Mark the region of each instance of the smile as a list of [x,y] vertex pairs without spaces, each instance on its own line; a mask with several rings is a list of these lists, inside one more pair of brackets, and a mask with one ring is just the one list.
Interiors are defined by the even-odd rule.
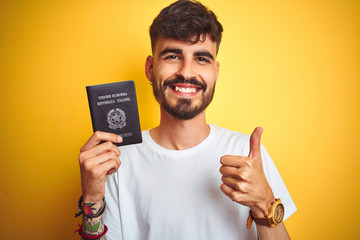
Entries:
[[195,88],[188,88],[180,87],[176,86],[175,88],[175,92],[176,91],[184,93],[194,93],[198,90]]
[[174,93],[182,95],[194,95],[198,93],[198,92],[202,90],[202,87],[192,84],[183,84],[180,83],[176,84],[170,84],[169,87]]

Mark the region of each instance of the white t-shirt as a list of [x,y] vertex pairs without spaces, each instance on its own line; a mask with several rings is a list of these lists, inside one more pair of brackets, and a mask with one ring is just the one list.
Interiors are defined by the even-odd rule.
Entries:
[[[118,171],[109,177],[106,183],[106,196],[107,208],[105,212],[104,221],[109,230],[106,236],[108,240],[118,239],[127,240],[149,239],[153,240],[166,239],[177,240],[222,239],[226,240],[237,239],[257,239],[255,223],[250,230],[246,230],[246,222],[249,212],[249,208],[234,202],[221,192],[220,158],[224,155],[235,155],[248,156],[249,150],[249,135],[235,132],[210,124],[210,133],[208,137],[195,147],[184,150],[169,150],[158,145],[151,137],[148,130],[142,132],[144,143],[120,147],[122,164]],[[265,148],[261,145],[261,152],[265,174],[276,198],[281,198],[285,208],[285,219],[295,212],[296,208],[274,164]]]

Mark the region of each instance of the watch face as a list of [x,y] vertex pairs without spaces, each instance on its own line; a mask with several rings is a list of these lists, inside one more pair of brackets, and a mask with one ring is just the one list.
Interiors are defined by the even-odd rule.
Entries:
[[284,216],[284,206],[282,204],[278,204],[275,209],[274,216],[274,218],[275,222],[279,224],[279,222],[280,224]]

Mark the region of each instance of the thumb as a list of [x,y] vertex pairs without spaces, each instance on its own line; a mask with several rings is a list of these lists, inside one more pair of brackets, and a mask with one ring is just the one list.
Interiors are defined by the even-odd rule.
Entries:
[[250,146],[249,157],[255,157],[260,156],[260,142],[261,136],[263,132],[263,129],[260,127],[256,127],[251,135],[250,140]]

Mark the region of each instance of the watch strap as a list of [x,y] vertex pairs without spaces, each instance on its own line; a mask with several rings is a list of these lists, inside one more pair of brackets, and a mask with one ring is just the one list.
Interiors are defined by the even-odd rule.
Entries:
[[271,219],[266,218],[254,217],[251,212],[250,210],[249,213],[247,220],[247,229],[250,229],[253,221],[257,224],[260,225],[264,226],[268,226],[272,227],[276,225],[276,224],[271,221]]
[[246,226],[248,230],[250,229],[253,222],[253,217],[252,219],[251,211],[249,211],[249,216],[248,214],[247,222]]
[[258,224],[264,226],[271,226],[271,227],[275,226],[275,224],[272,220],[271,218],[268,218],[254,217],[251,212],[250,210],[250,214],[257,225]]
[[[250,229],[253,221],[255,221],[255,223],[259,225],[273,227],[277,225],[277,224],[272,218],[268,216],[264,217],[257,217],[252,215],[251,211],[249,211],[249,213],[247,221],[247,229]],[[281,201],[280,199],[275,199],[275,202],[276,202],[280,201],[281,204]],[[271,213],[271,209],[273,206],[272,207],[271,205],[270,211]],[[275,203],[273,202],[272,202],[272,205]]]

